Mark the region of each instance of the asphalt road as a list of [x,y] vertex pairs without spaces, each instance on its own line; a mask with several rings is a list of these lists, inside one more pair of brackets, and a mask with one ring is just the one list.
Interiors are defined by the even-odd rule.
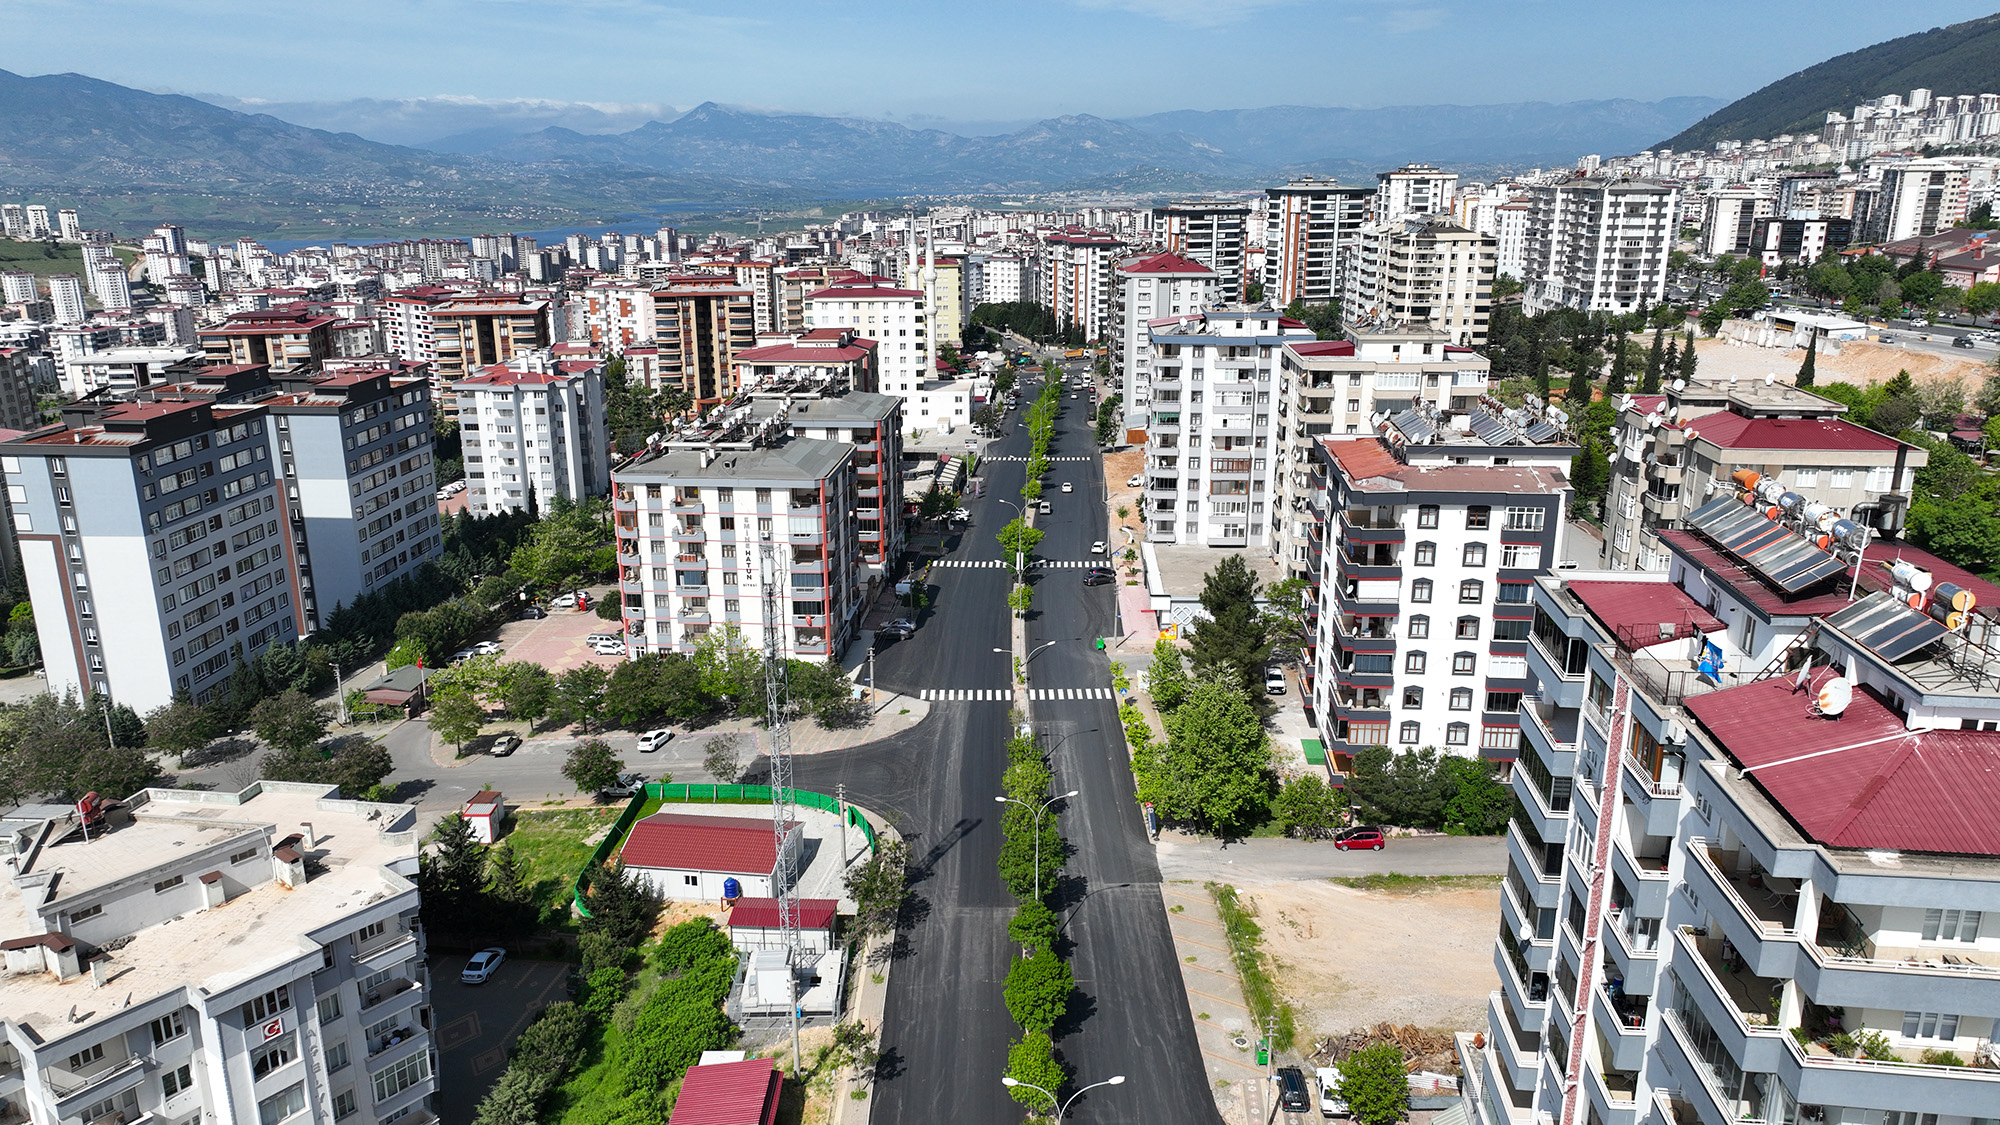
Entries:
[[[889,985],[883,1044],[887,1058],[873,1113],[883,1125],[1015,1125],[1022,1113],[999,1082],[1016,1029],[1005,1009],[1000,990],[1012,951],[1004,932],[1014,903],[997,875],[999,805],[1009,705],[1003,701],[942,704],[913,732],[854,749],[801,759],[795,767],[800,786],[824,792],[844,783],[853,799],[891,818],[909,839],[918,870],[910,919]],[[1081,1085],[1123,1073],[1126,1084],[1089,1093],[1071,1108],[1072,1121],[1218,1121],[1200,1060],[1158,889],[1159,875],[1133,797],[1111,702],[1038,703],[1034,716],[1037,734],[1050,742],[1058,789],[1082,791],[1063,811],[1062,826],[1072,846],[1061,891],[1078,991],[1076,1005],[1056,1030],[1059,1052]],[[877,676],[895,689],[1006,687],[1010,669],[1006,609],[1007,572],[998,568],[935,568],[932,603],[913,637],[878,652]],[[1029,666],[1036,687],[1107,685],[1107,666],[1090,641],[1114,630],[1115,587],[1084,588],[1079,569],[1052,569],[1039,577],[1030,642],[1057,641]],[[1038,557],[1085,560],[1089,543],[1105,535],[1099,462],[1057,462],[1048,484],[1071,480],[1078,491],[1055,500]],[[988,450],[986,496],[968,501],[974,519],[951,557],[977,561],[1001,557],[994,534],[1013,514],[998,498],[1017,499],[1025,466],[994,458],[1027,454],[1027,436],[1017,426]],[[1066,400],[1052,454],[1074,456],[1092,451],[1085,400]]]

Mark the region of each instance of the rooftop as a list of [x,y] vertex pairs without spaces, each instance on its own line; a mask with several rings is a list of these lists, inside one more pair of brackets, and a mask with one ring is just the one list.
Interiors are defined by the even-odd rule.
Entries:
[[[777,899],[768,897],[744,897],[737,899],[728,917],[727,924],[732,927],[777,928],[779,924]],[[823,929],[831,927],[837,914],[838,899],[801,899],[798,904],[798,924],[802,929]]]
[[1572,580],[1563,585],[1628,651],[1656,644],[1725,630],[1724,625],[1678,586],[1666,581]]
[[2000,799],[2000,733],[1956,730],[1909,731],[1900,717],[1866,685],[1855,686],[1851,701],[1838,717],[1815,715],[1811,702],[1836,670],[1825,667],[1813,673],[1804,691],[1789,677],[1776,677],[1689,698],[1685,707],[1723,750],[1806,837],[1827,847],[1988,856],[2000,855],[2000,821],[1990,814]]
[[742,447],[671,448],[639,456],[614,471],[619,480],[660,478],[687,481],[712,480],[745,481],[768,481],[784,484],[824,480],[851,456],[853,447],[844,442],[794,437],[772,446]]
[[1404,464],[1380,439],[1365,438],[1322,439],[1323,447],[1351,483],[1369,491],[1493,493],[1519,495],[1556,493],[1569,487],[1566,472],[1556,467],[1509,465]]
[[1214,275],[1215,271],[1202,263],[1171,253],[1160,253],[1127,260],[1117,267],[1121,273],[1135,274]]
[[[629,867],[688,868],[767,874],[776,866],[777,848],[770,818],[716,816],[662,811],[635,822],[620,851],[624,863]],[[803,829],[798,821],[787,823]]]
[[1899,440],[1837,418],[1752,418],[1730,410],[1702,416],[1687,424],[1690,433],[1721,448],[1733,449],[1893,451],[1900,445]]
[[666,1125],[770,1125],[776,1118],[783,1076],[773,1059],[760,1057],[731,1062],[698,1065],[688,1069]]
[[[151,788],[129,799],[133,821],[87,840],[74,833],[36,855],[28,873],[62,873],[46,906],[77,898],[92,889],[164,867],[179,848],[205,847],[240,836],[255,837],[266,848],[312,824],[314,846],[298,845],[308,862],[308,881],[296,890],[269,879],[222,904],[138,931],[125,945],[104,955],[117,992],[137,1003],[184,985],[218,993],[303,956],[302,938],[412,884],[387,866],[415,858],[418,848],[411,807],[338,799],[337,787],[260,781],[236,794]],[[44,973],[0,977],[0,1013],[13,1022],[44,1027],[52,1038],[118,1012],[128,1005],[92,1001],[89,976],[62,982]],[[41,931],[18,891],[0,889],[0,936],[27,937]]]

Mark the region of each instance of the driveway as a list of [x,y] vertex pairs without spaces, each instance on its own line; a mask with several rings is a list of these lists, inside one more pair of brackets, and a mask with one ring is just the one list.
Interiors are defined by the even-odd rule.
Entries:
[[445,1125],[470,1125],[477,1105],[505,1069],[507,1047],[537,1014],[550,1004],[568,999],[565,982],[569,966],[563,962],[508,960],[487,983],[471,987],[458,981],[464,958],[457,955],[433,955],[427,960],[433,987],[432,1019],[440,1066],[438,1112]]

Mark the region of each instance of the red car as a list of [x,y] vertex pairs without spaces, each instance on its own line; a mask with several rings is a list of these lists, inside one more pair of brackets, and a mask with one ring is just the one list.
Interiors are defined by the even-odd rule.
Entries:
[[1334,845],[1337,850],[1382,850],[1386,845],[1386,835],[1381,827],[1369,826],[1357,826],[1342,831],[1335,837]]

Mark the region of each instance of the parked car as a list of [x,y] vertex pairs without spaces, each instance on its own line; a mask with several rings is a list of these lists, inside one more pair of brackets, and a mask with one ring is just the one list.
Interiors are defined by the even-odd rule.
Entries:
[[474,954],[469,960],[461,973],[461,982],[465,984],[484,984],[505,960],[506,954],[504,948],[495,947],[482,950]]
[[1975,342],[1970,336],[1962,335],[1953,338],[1950,346],[1969,349],[1975,347]]
[[453,653],[450,659],[450,663],[455,664],[472,657],[477,654],[474,648],[465,648]]
[[1349,1105],[1340,1097],[1341,1077],[1337,1068],[1323,1067],[1315,1071],[1320,1084],[1320,1110],[1323,1117],[1330,1118],[1344,1116],[1349,1113]]
[[535,606],[527,606],[521,612],[519,616],[519,620],[540,620],[546,618],[547,612]]
[[482,641],[472,646],[472,650],[475,655],[497,655],[502,651],[501,646],[495,641]]
[[663,728],[645,731],[638,737],[637,747],[640,752],[647,753],[656,751],[670,741],[673,737],[673,731]]
[[493,756],[510,756],[521,744],[521,739],[511,734],[504,734],[497,737],[489,750],[489,754]]
[[1060,491],[1065,494],[1073,492],[1073,486],[1072,482],[1064,481],[1060,487]]
[[1303,1071],[1297,1067],[1280,1067],[1276,1073],[1280,1110],[1289,1113],[1308,1113],[1312,1107],[1311,1095]]
[[1268,694],[1285,694],[1287,687],[1285,674],[1282,668],[1277,666],[1266,667],[1264,678],[1265,687]]
[[643,775],[635,772],[628,772],[619,774],[617,781],[600,791],[600,797],[612,799],[625,799],[638,795],[644,791],[646,779]]
[[899,618],[890,621],[875,631],[877,639],[905,639],[913,635],[916,629],[915,621],[905,618]]
[[1357,826],[1342,831],[1334,838],[1334,845],[1337,850],[1382,850],[1386,845],[1386,835],[1380,826]]
[[598,655],[623,657],[626,653],[626,649],[622,642],[614,640],[596,642],[592,646],[592,651]]
[[1106,554],[1106,545],[1104,541],[1094,541],[1089,548],[1091,554]]
[[955,521],[962,522],[971,521],[972,515],[968,509],[961,507],[954,510],[951,514],[950,518]]
[[604,642],[620,642],[620,636],[606,632],[594,632],[585,636],[585,642],[593,645]]
[[1085,573],[1082,584],[1087,587],[1114,583],[1116,580],[1115,576],[1111,571],[1102,569],[1093,569]]
[[577,603],[577,596],[572,593],[565,593],[552,598],[549,603],[550,607],[561,609],[574,607]]
[[1143,483],[1143,474],[1133,474],[1126,482],[1127,487],[1140,487]]

